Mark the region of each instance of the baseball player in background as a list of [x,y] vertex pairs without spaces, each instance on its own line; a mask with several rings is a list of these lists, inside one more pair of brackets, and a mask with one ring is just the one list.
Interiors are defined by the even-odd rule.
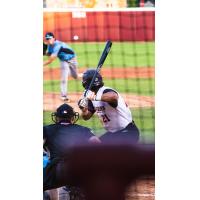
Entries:
[[44,191],[53,189],[68,185],[73,187],[69,181],[70,174],[68,173],[68,169],[67,165],[68,163],[69,149],[74,146],[91,143],[100,143],[99,138],[94,135],[89,128],[75,124],[79,117],[79,113],[75,112],[73,108],[67,104],[63,104],[57,108],[56,112],[52,113],[52,119],[54,122],[53,124],[43,127],[44,148],[48,150],[50,156],[49,160],[46,165],[43,169],[43,189]]
[[[81,111],[82,118],[85,120],[89,120],[95,112],[99,118],[107,132],[100,137],[102,142],[125,142],[134,143],[138,142],[139,138],[139,131],[137,127],[132,118],[131,112],[124,100],[119,93],[115,90],[109,87],[104,86],[101,74],[97,73],[94,83],[91,88],[87,93],[85,97],[79,100],[78,104]],[[86,89],[89,87],[91,81],[96,70],[94,69],[89,69],[83,73],[82,82],[83,87]]]
[[53,33],[49,32],[48,31],[45,35],[44,42],[47,46],[47,48],[46,55],[49,56],[48,60],[44,61],[43,66],[49,65],[51,63],[58,57],[59,61],[60,59],[61,77],[61,81],[60,85],[61,91],[61,99],[64,101],[69,102],[69,97],[68,99],[67,92],[68,76],[71,75],[75,80],[76,78],[77,80],[78,76],[82,76],[77,72],[77,67],[78,65],[76,55],[73,49],[68,45],[67,44],[56,39]]

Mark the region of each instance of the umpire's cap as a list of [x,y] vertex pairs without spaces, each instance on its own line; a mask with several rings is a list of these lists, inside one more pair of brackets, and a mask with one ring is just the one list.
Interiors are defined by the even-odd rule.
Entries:
[[[89,86],[95,73],[96,73],[96,69],[90,69],[86,70],[83,74],[82,81],[82,86],[86,89],[88,89]],[[91,88],[91,90],[95,91],[97,90],[104,85],[102,77],[98,71],[94,80],[94,82]]]
[[45,39],[47,40],[53,38],[55,38],[54,34],[51,32],[47,32],[45,35]]
[[[79,118],[79,113],[74,111],[74,109],[69,105],[65,103],[63,104],[57,108],[56,112],[55,112],[51,114],[52,120],[53,121],[56,123],[64,122],[75,123]],[[73,121],[73,122],[71,121],[72,119]]]
[[58,107],[55,113],[56,116],[59,117],[64,118],[73,117],[74,115],[74,111],[72,107],[70,105],[66,104],[62,104],[62,105]]

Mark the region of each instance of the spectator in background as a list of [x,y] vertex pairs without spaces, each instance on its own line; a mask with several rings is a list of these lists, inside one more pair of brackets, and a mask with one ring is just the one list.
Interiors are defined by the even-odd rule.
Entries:
[[155,7],[155,0],[145,0],[144,7]]
[[133,0],[128,0],[128,7],[154,7],[155,5],[155,0],[139,0],[131,1]]

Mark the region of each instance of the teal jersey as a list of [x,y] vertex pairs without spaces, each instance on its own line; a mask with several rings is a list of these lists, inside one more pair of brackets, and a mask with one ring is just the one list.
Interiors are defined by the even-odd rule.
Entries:
[[74,51],[70,46],[63,42],[56,40],[53,45],[48,45],[47,52],[47,54],[51,55],[56,56],[58,57],[60,61],[66,61],[70,60],[76,56]]

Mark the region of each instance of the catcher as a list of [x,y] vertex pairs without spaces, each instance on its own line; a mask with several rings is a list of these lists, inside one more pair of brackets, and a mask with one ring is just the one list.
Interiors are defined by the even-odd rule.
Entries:
[[[91,88],[87,93],[85,97],[79,100],[78,104],[81,111],[82,118],[85,120],[89,120],[95,112],[99,118],[107,132],[100,137],[102,142],[123,142],[134,143],[138,142],[139,138],[139,131],[137,127],[132,118],[131,112],[124,100],[119,93],[115,90],[109,87],[104,86],[103,80],[101,75],[98,72],[95,80]],[[88,88],[93,77],[96,71],[95,69],[89,69],[83,73],[82,82],[82,86],[86,89]]]

